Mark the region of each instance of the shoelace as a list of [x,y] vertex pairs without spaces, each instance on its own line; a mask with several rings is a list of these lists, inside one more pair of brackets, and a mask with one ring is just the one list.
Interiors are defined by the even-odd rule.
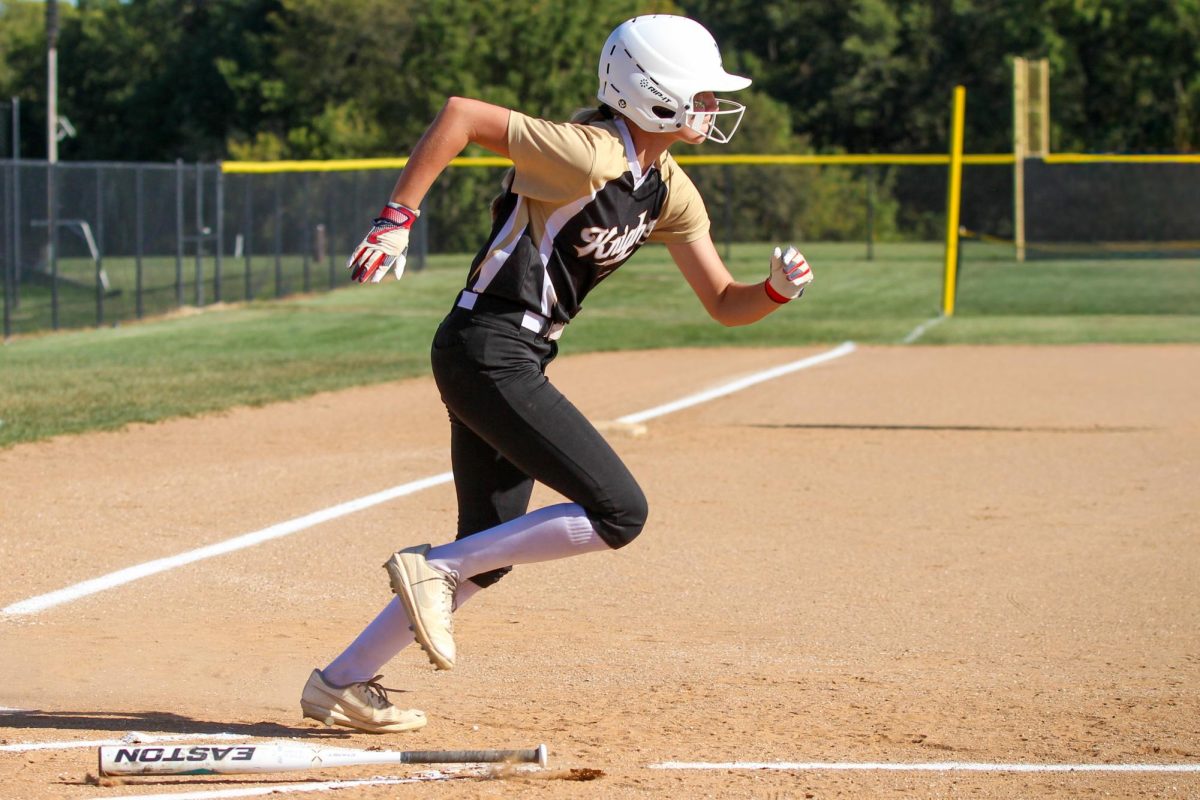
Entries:
[[447,574],[446,580],[442,581],[441,585],[445,600],[444,608],[448,609],[445,615],[444,621],[448,631],[453,631],[453,620],[452,613],[456,608],[456,597],[457,581],[453,575]]
[[387,692],[398,692],[403,690],[393,688],[383,687],[379,682],[383,677],[381,674],[361,683],[368,700],[372,706],[382,709],[390,705]]

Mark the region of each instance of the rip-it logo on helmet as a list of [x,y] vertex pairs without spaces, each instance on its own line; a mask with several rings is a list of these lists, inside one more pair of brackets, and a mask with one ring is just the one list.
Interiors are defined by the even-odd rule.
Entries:
[[665,104],[670,105],[674,102],[671,98],[655,87],[649,79],[642,77],[638,83],[639,87],[660,99]]
[[598,100],[618,109],[638,127],[649,132],[660,132],[688,127],[708,140],[720,143],[729,142],[745,110],[744,104],[717,98],[715,108],[697,108],[696,95],[706,92],[736,91],[750,86],[750,79],[724,71],[717,42],[704,26],[689,18],[670,15],[651,15],[631,18],[614,29],[605,44],[600,56]]

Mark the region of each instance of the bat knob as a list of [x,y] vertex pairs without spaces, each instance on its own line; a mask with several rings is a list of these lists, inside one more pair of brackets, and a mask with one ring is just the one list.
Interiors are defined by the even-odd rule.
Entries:
[[536,749],[537,762],[540,768],[546,768],[548,761],[548,752],[545,744],[540,744]]

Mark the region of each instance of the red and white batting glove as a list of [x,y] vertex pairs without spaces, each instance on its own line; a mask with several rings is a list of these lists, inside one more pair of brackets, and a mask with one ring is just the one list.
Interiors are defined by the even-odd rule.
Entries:
[[373,223],[372,228],[347,262],[347,268],[351,270],[351,279],[361,283],[370,282],[379,283],[390,269],[394,269],[396,278],[402,277],[406,261],[410,230],[420,212],[390,201]]
[[774,302],[782,304],[802,296],[806,287],[813,279],[812,270],[803,255],[791,245],[784,252],[778,247],[774,248],[770,263],[770,274],[764,285],[766,293]]

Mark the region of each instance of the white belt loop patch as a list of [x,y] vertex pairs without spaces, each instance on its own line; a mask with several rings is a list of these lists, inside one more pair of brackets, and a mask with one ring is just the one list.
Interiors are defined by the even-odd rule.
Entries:
[[[559,322],[552,322],[550,318],[534,311],[526,310],[521,320],[521,327],[543,336],[549,340],[557,340],[565,327],[565,323]],[[463,290],[455,305],[466,310],[473,310],[480,294],[469,290]]]

